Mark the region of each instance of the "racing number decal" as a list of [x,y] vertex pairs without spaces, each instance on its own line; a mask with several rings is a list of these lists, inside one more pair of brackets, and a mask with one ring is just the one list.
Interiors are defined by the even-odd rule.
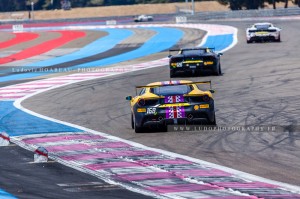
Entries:
[[157,114],[156,109],[157,108],[147,108],[147,112],[145,113],[149,114],[153,114],[156,115]]
[[182,67],[182,62],[177,62],[177,67]]

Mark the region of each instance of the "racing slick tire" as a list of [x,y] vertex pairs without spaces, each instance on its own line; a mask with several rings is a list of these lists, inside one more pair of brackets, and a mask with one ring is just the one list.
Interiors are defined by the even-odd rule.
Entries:
[[143,133],[144,132],[144,128],[142,126],[138,126],[135,121],[134,118],[133,114],[132,116],[132,126],[134,127],[135,133]]
[[168,126],[166,125],[162,125],[160,128],[161,131],[163,132],[167,132],[168,130]]
[[139,127],[135,125],[135,133],[143,133],[144,132],[144,128],[143,127]]
[[212,121],[208,120],[208,125],[216,126],[217,125],[216,122],[216,118],[214,114],[214,120]]
[[175,71],[171,69],[170,72],[170,78],[174,78],[175,76]]
[[277,38],[275,41],[277,42],[281,42],[281,38],[279,34],[278,40]]
[[215,72],[214,72],[216,76],[221,76],[222,74],[221,65],[219,62],[219,64]]
[[133,130],[135,127],[134,125],[133,114],[131,114],[131,126]]

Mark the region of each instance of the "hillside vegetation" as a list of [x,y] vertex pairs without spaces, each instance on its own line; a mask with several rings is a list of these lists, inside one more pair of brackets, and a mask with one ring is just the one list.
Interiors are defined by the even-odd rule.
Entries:
[[[0,12],[22,11],[31,10],[34,6],[34,10],[48,10],[59,9],[63,8],[66,9],[82,7],[108,6],[123,5],[149,4],[173,3],[180,2],[184,3],[187,0],[0,0]],[[300,0],[214,0],[224,5],[228,5],[231,9],[235,10],[240,9],[256,9],[260,7],[263,8],[266,3],[273,4],[274,9],[276,7],[276,3],[280,2],[284,2],[286,8],[290,4],[294,3],[300,5]],[[210,0],[195,0],[195,2],[207,2]]]
[[[59,9],[34,11],[34,14],[30,14],[31,18],[36,20],[51,19],[57,19],[80,18],[103,17],[112,17],[125,16],[132,17],[136,15],[143,14],[163,14],[176,13],[180,7],[181,10],[187,7],[191,8],[191,4],[181,3],[167,3],[165,4],[141,4],[135,5],[113,6],[101,6],[93,7],[77,8],[73,8],[70,10],[65,10]],[[195,12],[214,11],[230,11],[229,5],[221,4],[216,1],[205,1],[201,2],[195,2]],[[0,20],[8,20],[15,19],[15,20],[22,19],[26,19],[25,20],[29,18],[29,11],[18,11],[16,12],[0,12]],[[280,3],[277,3],[277,7],[284,7],[284,2]],[[265,5],[266,8],[272,8],[272,5],[266,4]]]

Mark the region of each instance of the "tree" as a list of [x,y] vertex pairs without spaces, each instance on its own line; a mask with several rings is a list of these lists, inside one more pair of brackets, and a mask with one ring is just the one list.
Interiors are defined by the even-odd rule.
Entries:
[[102,6],[104,4],[104,0],[90,0],[90,2],[88,2],[88,6]]
[[240,10],[244,8],[249,9],[258,9],[259,7],[263,7],[264,1],[262,0],[219,0],[217,1],[224,5],[229,5],[232,11],[233,10]]
[[262,0],[246,0],[245,3],[246,8],[249,9],[258,9],[259,7],[263,7],[264,1]]
[[276,9],[276,2],[277,1],[273,0],[272,4],[273,2],[273,9]]
[[233,10],[241,10],[242,9],[243,1],[244,0],[229,0],[230,9]]

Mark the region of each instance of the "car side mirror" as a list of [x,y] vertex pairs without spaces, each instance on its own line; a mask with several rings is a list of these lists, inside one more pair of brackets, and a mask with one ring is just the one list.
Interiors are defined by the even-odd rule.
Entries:
[[132,96],[127,96],[125,99],[129,101],[132,100]]
[[215,93],[215,90],[211,90],[213,89],[209,90],[211,93]]
[[219,57],[223,55],[223,53],[218,53],[218,55]]
[[168,58],[171,58],[172,56],[173,55],[168,55]]

